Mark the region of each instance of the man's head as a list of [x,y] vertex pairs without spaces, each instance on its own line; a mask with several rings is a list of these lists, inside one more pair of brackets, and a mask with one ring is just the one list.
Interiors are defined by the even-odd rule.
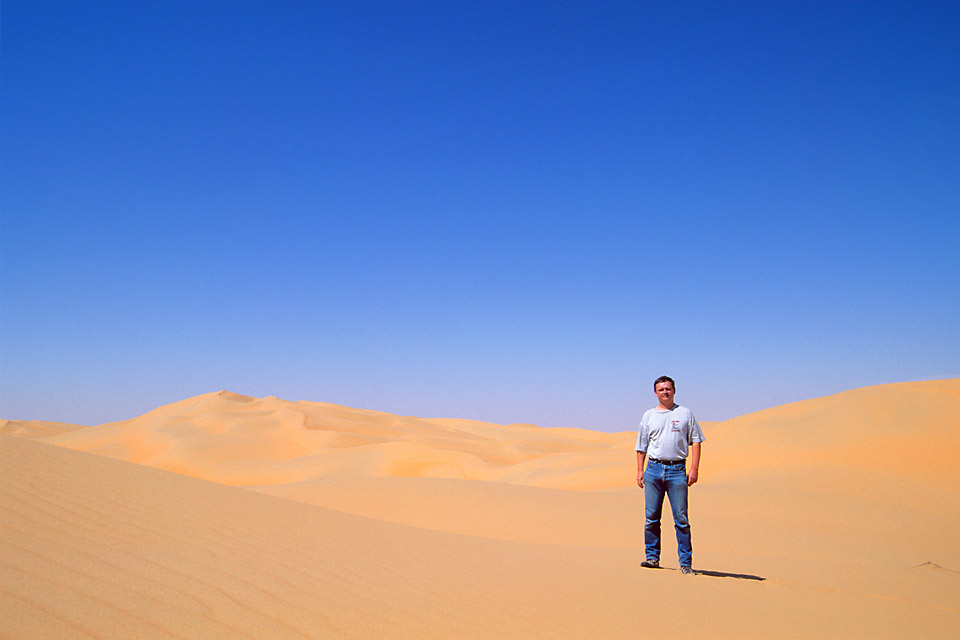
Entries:
[[672,378],[665,376],[661,376],[655,380],[654,387],[655,393],[660,403],[661,407],[668,409],[672,408],[674,404],[675,384]]
[[662,383],[669,383],[671,388],[675,391],[675,383],[673,379],[668,376],[663,375],[665,376],[661,376],[655,380],[654,385],[655,393],[658,386]]

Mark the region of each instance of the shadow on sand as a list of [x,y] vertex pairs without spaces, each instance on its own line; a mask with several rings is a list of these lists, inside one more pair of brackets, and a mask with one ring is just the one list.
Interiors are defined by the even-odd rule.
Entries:
[[[743,574],[697,569],[693,570],[694,575],[699,575],[712,577],[727,578],[756,581],[766,581],[765,577],[749,574]],[[680,571],[680,569],[663,567],[647,567],[648,570],[655,570]]]
[[744,574],[732,573],[698,569],[694,569],[694,574],[713,577],[730,578],[757,581],[765,581],[766,578],[759,576],[748,574]]

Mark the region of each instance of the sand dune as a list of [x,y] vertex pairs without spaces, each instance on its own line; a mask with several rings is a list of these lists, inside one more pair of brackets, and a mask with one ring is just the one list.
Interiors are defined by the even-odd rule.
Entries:
[[614,435],[575,429],[544,429],[530,425],[500,425],[464,420],[435,420],[405,417],[317,402],[289,402],[272,397],[258,399],[222,391],[164,406],[135,419],[72,431],[47,439],[51,443],[235,486],[288,484],[324,477],[434,477],[503,482],[562,488],[593,489],[625,485],[621,464],[630,457],[630,435]]
[[[960,492],[956,491],[960,461],[948,438],[960,431],[960,379],[873,387],[779,407],[707,426],[700,483],[690,493],[696,565],[702,574],[688,579],[673,570],[642,570],[642,492],[635,487],[634,435],[403,417],[327,404],[251,398],[223,392],[184,400],[127,421],[86,428],[0,422],[2,458],[0,600],[0,634],[15,637],[400,637],[636,637],[658,619],[675,620],[682,631],[709,637],[903,637],[955,637],[960,630]],[[664,543],[665,566],[676,568],[675,545],[669,534]]]

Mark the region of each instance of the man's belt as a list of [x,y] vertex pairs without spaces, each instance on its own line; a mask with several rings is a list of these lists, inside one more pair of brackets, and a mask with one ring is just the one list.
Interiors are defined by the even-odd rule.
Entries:
[[651,457],[648,459],[652,462],[656,462],[661,464],[670,466],[675,465],[685,465],[685,459],[675,460],[665,460]]

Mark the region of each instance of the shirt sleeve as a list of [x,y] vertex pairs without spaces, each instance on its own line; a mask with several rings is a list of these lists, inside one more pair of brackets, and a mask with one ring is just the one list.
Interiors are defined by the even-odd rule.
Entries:
[[690,417],[690,427],[689,431],[690,437],[688,444],[703,442],[705,438],[698,422],[691,412]]
[[638,436],[636,446],[636,451],[639,452],[646,453],[649,443],[649,429],[646,420],[646,416],[645,414],[638,429]]

